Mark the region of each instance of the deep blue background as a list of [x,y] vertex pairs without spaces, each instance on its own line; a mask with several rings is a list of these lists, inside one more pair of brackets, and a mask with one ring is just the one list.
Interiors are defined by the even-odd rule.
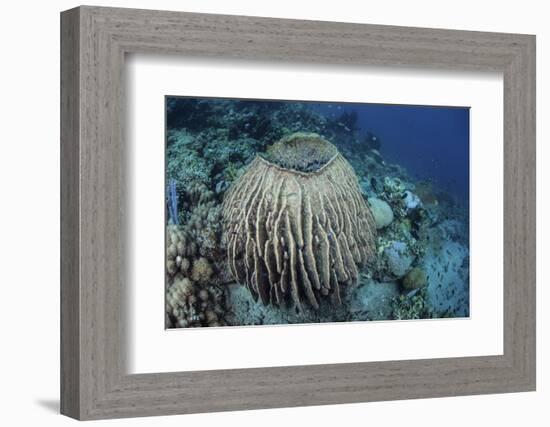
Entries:
[[376,104],[363,104],[313,103],[312,108],[328,116],[337,117],[344,111],[356,111],[358,115],[358,125],[361,135],[371,132],[381,139],[381,153],[387,161],[400,164],[416,177],[431,180],[438,187],[467,202],[469,195],[469,107],[446,107]]

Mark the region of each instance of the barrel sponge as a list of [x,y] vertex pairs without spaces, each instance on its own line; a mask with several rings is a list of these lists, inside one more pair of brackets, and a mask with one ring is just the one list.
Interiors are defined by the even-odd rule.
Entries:
[[331,159],[338,154],[336,147],[313,133],[295,133],[283,138],[268,148],[264,157],[269,162],[280,166],[287,169],[304,172],[313,172],[330,162]]
[[299,310],[303,301],[318,309],[321,296],[330,296],[330,301],[340,304],[340,286],[355,284],[359,275],[359,268],[375,256],[376,228],[372,214],[362,197],[355,172],[334,146],[316,134],[299,133],[289,136],[274,144],[263,157],[257,156],[242,176],[232,184],[224,199],[222,212],[224,233],[226,238],[229,269],[236,280],[246,285],[254,297],[264,303],[279,306],[288,301]]

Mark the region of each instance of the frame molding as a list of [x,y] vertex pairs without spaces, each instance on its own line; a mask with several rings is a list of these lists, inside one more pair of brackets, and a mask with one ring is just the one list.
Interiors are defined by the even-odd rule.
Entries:
[[[81,6],[61,13],[61,413],[81,420],[360,402],[525,391],[535,390],[535,278],[535,36],[525,35],[294,20]],[[504,73],[504,355],[492,356],[207,371],[127,375],[125,371],[125,341],[124,308],[126,265],[124,257],[126,241],[125,215],[124,62],[125,54],[140,52],[193,56],[292,61],[299,63],[406,66],[456,70],[486,70]]]

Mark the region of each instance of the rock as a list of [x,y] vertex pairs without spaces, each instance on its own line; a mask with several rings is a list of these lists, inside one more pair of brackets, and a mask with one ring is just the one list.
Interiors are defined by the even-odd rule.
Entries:
[[384,255],[386,259],[389,270],[396,278],[400,278],[404,276],[410,269],[411,265],[414,260],[414,257],[408,253],[408,248],[405,242],[399,241],[394,241],[391,245],[384,250]]
[[391,224],[394,218],[392,210],[388,203],[378,198],[373,197],[368,199],[369,204],[374,218],[377,229],[383,228]]
[[371,281],[350,292],[348,299],[349,309],[353,319],[363,320],[367,318],[370,320],[388,320],[392,318],[392,299],[399,295],[399,291],[397,283],[393,282],[379,282]]
[[406,209],[410,211],[415,209],[421,206],[421,202],[420,198],[410,191],[408,190],[404,192],[405,196],[403,202],[404,204]]
[[[294,309],[285,305],[280,307],[268,306],[263,305],[260,301],[255,301],[252,295],[246,286],[235,284],[225,286],[227,294],[227,311],[226,318],[229,324],[238,326],[249,325],[281,325],[301,323],[319,323],[320,312],[304,305],[302,312],[298,312]],[[325,321],[334,321],[330,317]],[[334,306],[331,306],[331,311],[334,311]]]

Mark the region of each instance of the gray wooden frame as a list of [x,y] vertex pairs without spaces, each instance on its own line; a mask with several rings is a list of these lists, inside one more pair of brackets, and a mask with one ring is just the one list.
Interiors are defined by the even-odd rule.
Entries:
[[[61,413],[80,419],[92,419],[299,406],[490,393],[529,391],[535,389],[535,36],[476,32],[157,11],[89,7],[85,6],[61,13]],[[493,356],[359,363],[128,375],[125,370],[125,250],[126,241],[125,210],[124,67],[125,53],[166,53],[190,56],[255,59],[327,64],[408,66],[455,70],[488,70],[504,73],[504,355]]]

